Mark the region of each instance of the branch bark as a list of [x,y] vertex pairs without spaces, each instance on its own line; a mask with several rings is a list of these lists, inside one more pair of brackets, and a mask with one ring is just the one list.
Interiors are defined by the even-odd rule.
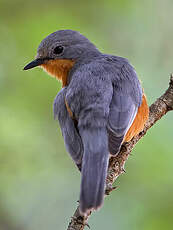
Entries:
[[[123,144],[119,153],[116,157],[111,157],[109,161],[108,174],[107,173],[106,186],[105,195],[107,195],[117,187],[113,187],[114,182],[119,176],[125,172],[124,167],[127,160],[132,150],[136,144],[146,133],[152,126],[168,112],[172,110],[173,110],[173,74],[171,74],[170,79],[169,86],[165,93],[161,96],[150,106],[149,119],[145,126],[143,131],[141,132],[129,142]],[[90,212],[88,216],[85,217],[80,215],[79,210],[79,206],[78,206],[68,226],[67,230],[82,230],[87,226],[89,227],[87,223],[88,219],[92,212]]]

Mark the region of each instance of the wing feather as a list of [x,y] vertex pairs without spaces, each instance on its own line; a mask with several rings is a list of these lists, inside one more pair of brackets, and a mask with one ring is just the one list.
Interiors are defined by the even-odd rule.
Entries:
[[110,110],[108,120],[108,126],[109,146],[109,150],[112,155],[116,155],[119,151],[125,135],[132,124],[135,118],[142,99],[142,89],[139,81],[134,70],[133,69],[129,64],[125,64],[122,68],[120,72],[119,78],[116,78],[116,80],[113,84],[113,93],[112,100],[110,106]]

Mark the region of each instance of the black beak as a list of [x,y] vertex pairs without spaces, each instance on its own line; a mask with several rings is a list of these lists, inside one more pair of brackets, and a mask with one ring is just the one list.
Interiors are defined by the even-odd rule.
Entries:
[[45,63],[47,61],[53,59],[51,58],[38,58],[36,59],[25,66],[23,70],[27,70],[35,67]]

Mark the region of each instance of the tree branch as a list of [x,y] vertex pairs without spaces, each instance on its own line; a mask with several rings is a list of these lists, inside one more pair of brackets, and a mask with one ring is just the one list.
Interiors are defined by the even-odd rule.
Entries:
[[[132,150],[136,144],[146,133],[152,126],[168,112],[172,110],[173,110],[173,74],[171,74],[169,85],[169,86],[165,93],[160,97],[150,106],[149,119],[145,126],[143,131],[141,132],[129,142],[123,144],[119,153],[116,157],[111,157],[109,161],[108,174],[107,174],[105,195],[106,194],[107,195],[117,187],[113,187],[114,182],[121,174],[125,172],[124,167],[127,160]],[[88,219],[92,212],[86,217],[80,215],[79,210],[79,206],[78,206],[68,226],[67,230],[82,230],[88,225],[87,223]]]

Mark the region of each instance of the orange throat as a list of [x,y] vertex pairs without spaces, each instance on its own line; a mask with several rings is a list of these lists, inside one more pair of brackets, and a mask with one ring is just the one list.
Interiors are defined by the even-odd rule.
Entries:
[[68,84],[67,83],[68,74],[70,70],[73,66],[75,62],[73,60],[65,59],[58,59],[54,60],[50,60],[46,63],[41,65],[42,68],[50,75],[54,77],[62,82],[62,87],[64,87]]

